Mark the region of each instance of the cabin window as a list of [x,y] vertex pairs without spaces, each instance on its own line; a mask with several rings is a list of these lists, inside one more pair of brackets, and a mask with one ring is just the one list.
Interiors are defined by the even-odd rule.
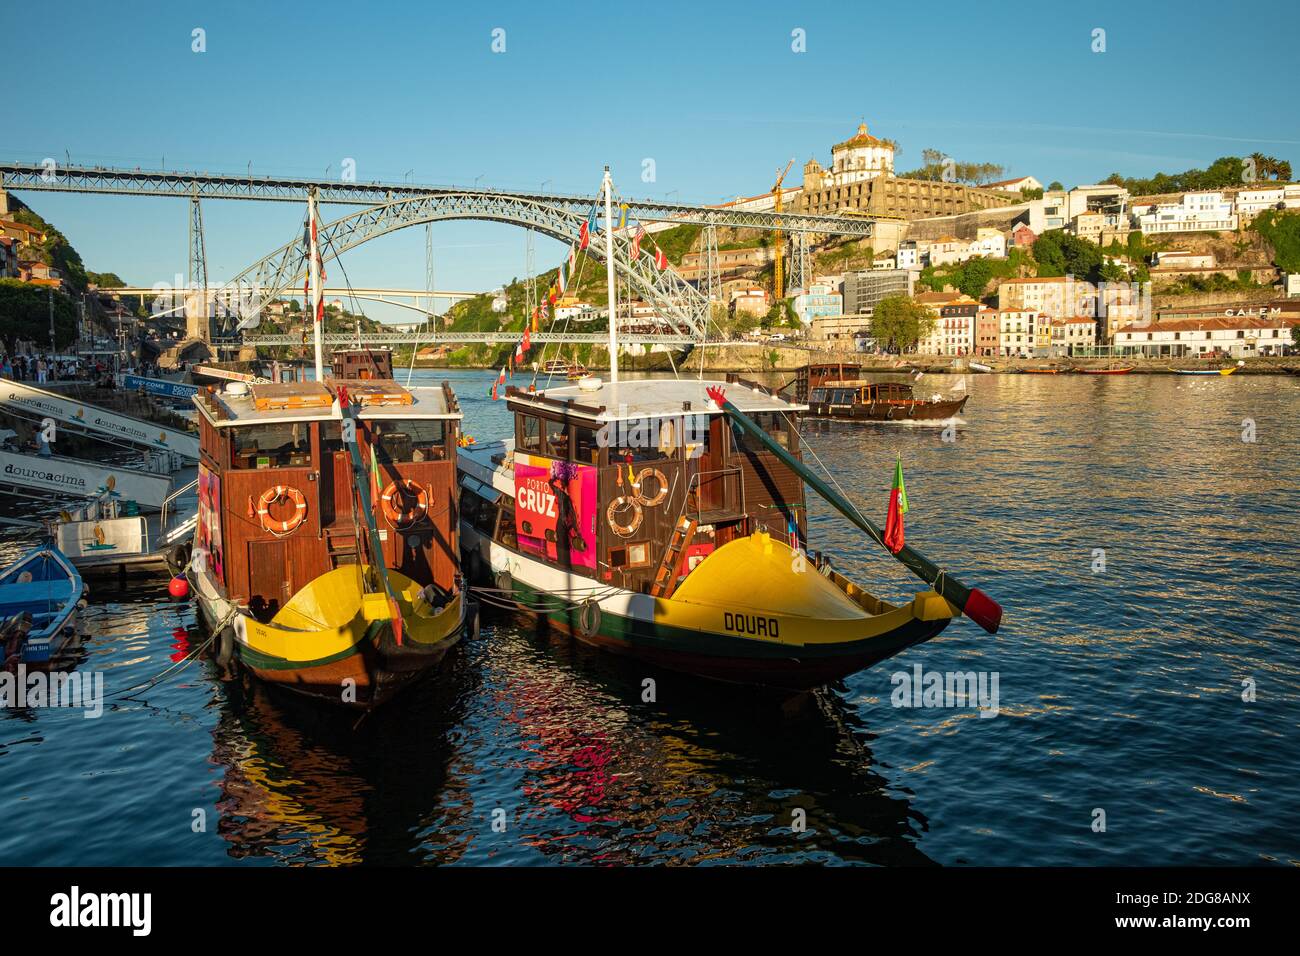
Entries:
[[569,442],[567,424],[547,419],[543,421],[545,442],[544,453],[553,457],[564,459],[569,458]]
[[688,459],[695,459],[708,456],[710,451],[710,440],[711,426],[710,415],[692,415],[684,417],[681,421],[683,430],[681,438]]
[[444,460],[446,456],[445,442],[446,437],[444,420],[430,419],[379,420],[365,420],[377,460],[384,463],[426,462]]
[[574,434],[574,453],[573,460],[577,462],[595,464],[599,464],[600,446],[597,430],[580,426],[575,426],[573,430]]
[[[789,431],[783,416],[776,412],[766,412],[762,413],[751,413],[747,416],[784,448],[789,449],[790,445]],[[767,452],[767,448],[759,439],[733,423],[732,429],[737,450],[748,452]]]
[[521,450],[526,452],[537,453],[541,452],[541,427],[539,419],[533,416],[521,416],[519,444]]
[[326,455],[337,452],[348,451],[342,440],[342,423],[338,421],[329,421],[320,423],[322,455]]
[[821,388],[812,390],[810,397],[810,401],[814,403],[826,403],[826,390]]
[[492,534],[493,540],[502,545],[511,548],[517,548],[517,541],[515,519],[515,510],[512,504],[505,503],[505,498],[502,503],[496,510],[496,526]]
[[[674,418],[632,418],[618,421],[609,425],[606,433],[611,452],[611,460],[639,462],[646,461],[658,461],[675,456],[678,442],[678,420]],[[691,440],[689,422],[684,434],[688,447]],[[702,421],[700,428],[707,434],[707,421]]]
[[232,429],[231,464],[232,469],[258,469],[311,465],[310,423],[291,423],[287,422],[237,427]]
[[609,566],[616,568],[641,568],[651,566],[649,542],[634,542],[626,545],[610,549],[609,554]]

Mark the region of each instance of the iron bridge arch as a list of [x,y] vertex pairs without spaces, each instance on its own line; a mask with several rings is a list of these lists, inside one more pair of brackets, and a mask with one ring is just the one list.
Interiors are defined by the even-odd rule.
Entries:
[[[322,226],[317,236],[323,260],[329,261],[362,244],[398,230],[432,222],[462,220],[494,221],[530,228],[565,243],[577,243],[584,215],[530,198],[490,192],[460,191],[408,198],[365,208]],[[620,230],[614,236],[615,271],[627,280],[634,294],[656,307],[657,312],[672,325],[674,331],[700,341],[706,338],[709,319],[709,300],[670,268],[658,270],[651,255],[644,251],[634,260],[629,230]],[[239,331],[258,327],[264,306],[304,281],[307,268],[308,243],[305,235],[265,256],[230,281],[226,287],[238,298]],[[592,238],[586,251],[603,265],[605,257],[604,237]]]

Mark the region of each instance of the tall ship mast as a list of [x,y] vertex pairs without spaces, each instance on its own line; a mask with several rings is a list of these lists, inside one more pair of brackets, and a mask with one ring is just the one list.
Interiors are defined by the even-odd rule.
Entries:
[[825,555],[808,549],[805,486],[813,488],[877,541],[883,537],[856,509],[806,468],[796,420],[808,408],[750,382],[679,379],[618,381],[609,170],[604,180],[606,260],[609,274],[611,381],[588,377],[573,386],[505,390],[514,432],[507,438],[462,449],[457,461],[462,477],[461,538],[469,577],[491,585],[484,593],[589,643],[683,672],[728,681],[803,691],[851,674],[936,635],[963,611],[992,632],[1002,611],[978,589],[970,589],[907,547],[894,555],[933,587],[891,604],[847,579]]
[[[316,380],[290,383],[228,383],[222,390],[206,389],[195,396],[200,431],[199,516],[187,573],[220,663],[235,661],[263,681],[333,703],[362,708],[375,708],[438,664],[476,618],[463,590],[458,551],[457,449],[462,415],[452,387],[403,387],[370,365],[363,378],[324,377],[314,201],[311,205],[309,279],[315,329]],[[340,371],[355,367],[340,361]]]

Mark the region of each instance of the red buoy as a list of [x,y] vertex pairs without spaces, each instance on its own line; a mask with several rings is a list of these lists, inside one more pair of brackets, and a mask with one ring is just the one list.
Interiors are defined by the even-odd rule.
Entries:
[[168,588],[169,593],[173,598],[182,599],[188,597],[190,588],[188,581],[184,576],[179,575],[172,578],[169,583]]

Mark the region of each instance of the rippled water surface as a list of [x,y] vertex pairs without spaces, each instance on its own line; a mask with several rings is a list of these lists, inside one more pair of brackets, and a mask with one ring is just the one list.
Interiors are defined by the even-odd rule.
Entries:
[[[996,637],[961,619],[937,638],[834,687],[789,702],[667,674],[536,633],[515,618],[487,619],[478,640],[462,645],[438,676],[364,722],[247,685],[220,681],[205,658],[133,699],[121,695],[170,666],[202,639],[190,605],[170,603],[161,587],[94,589],[86,670],[103,672],[110,703],[100,720],[61,710],[0,711],[0,864],[677,863],[1029,864],[1300,863],[1300,609],[1300,379],[1270,378],[971,376],[965,423],[948,443],[939,428],[806,423],[808,443],[867,513],[883,519],[894,453],[902,452],[910,501],[907,540],[1001,601],[1007,615]],[[987,720],[971,709],[893,707],[891,674],[920,665],[926,670],[997,673],[1001,713]],[[921,586],[814,498],[810,537],[855,578],[892,598],[909,595]],[[487,401],[490,373],[451,372],[472,435],[498,438],[507,423],[503,404]],[[30,543],[10,529],[0,543],[6,562]],[[949,390],[956,378],[925,377],[918,391]],[[658,703],[642,703],[641,680],[658,678]],[[1244,419],[1254,422],[1256,442],[1242,441]],[[807,830],[790,829],[802,810]]]

